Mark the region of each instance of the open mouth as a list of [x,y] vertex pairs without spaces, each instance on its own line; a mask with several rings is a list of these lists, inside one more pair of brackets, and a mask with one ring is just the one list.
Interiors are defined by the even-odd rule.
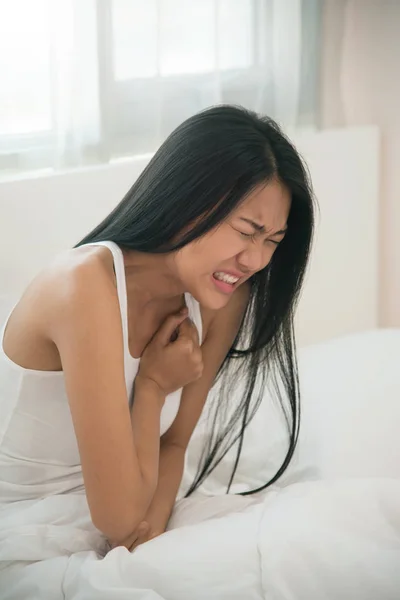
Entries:
[[218,289],[225,294],[229,294],[233,292],[238,283],[240,279],[239,277],[220,271],[213,273],[212,278],[213,282]]

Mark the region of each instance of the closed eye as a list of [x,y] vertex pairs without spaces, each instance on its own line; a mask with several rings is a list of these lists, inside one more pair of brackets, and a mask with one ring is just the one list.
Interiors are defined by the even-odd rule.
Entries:
[[240,230],[237,229],[231,225],[232,229],[233,229],[241,236],[245,238],[250,238],[250,239],[255,237],[255,232],[250,233],[244,232]]
[[254,238],[255,234],[253,233],[247,233],[236,230],[244,237],[249,238]]
[[[256,233],[255,232],[251,233],[247,233],[237,230],[235,231],[237,231],[241,234],[240,235],[246,238],[249,238],[254,239],[256,235]],[[265,242],[268,243],[270,242],[276,246],[279,246],[282,240],[278,241],[270,239],[266,239]]]
[[[258,234],[260,233],[256,232],[249,233],[241,231],[233,227],[241,236],[247,239],[253,239],[253,241]],[[265,242],[267,243],[271,243],[278,247],[279,245],[283,240],[283,237],[282,240],[278,241],[270,239],[266,239]]]

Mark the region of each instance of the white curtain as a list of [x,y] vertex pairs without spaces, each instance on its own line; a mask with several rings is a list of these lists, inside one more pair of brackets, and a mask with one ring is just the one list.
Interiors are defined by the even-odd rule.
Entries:
[[316,118],[318,70],[317,52],[320,0],[12,0],[0,0],[0,176],[41,168],[55,169],[105,162],[123,156],[153,153],[169,132],[187,117],[208,106],[221,103],[234,103],[273,116],[288,128],[315,123]]

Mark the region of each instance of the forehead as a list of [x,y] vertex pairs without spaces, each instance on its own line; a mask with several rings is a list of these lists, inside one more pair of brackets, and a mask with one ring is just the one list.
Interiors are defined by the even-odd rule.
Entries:
[[234,211],[233,216],[250,218],[263,225],[267,228],[276,227],[280,229],[286,225],[291,205],[291,195],[287,187],[278,181],[273,181],[265,184],[257,186]]

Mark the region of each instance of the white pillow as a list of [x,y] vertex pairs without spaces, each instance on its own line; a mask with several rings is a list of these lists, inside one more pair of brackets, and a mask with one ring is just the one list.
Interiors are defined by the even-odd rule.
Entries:
[[345,337],[303,350],[300,357],[304,411],[303,427],[298,459],[298,466],[312,465],[321,478],[368,477],[387,477],[400,478],[400,330],[382,329]]
[[[299,350],[302,416],[298,448],[290,466],[277,485],[284,486],[294,482],[325,478],[370,477],[400,477],[400,351],[400,330],[381,329],[347,336]],[[273,476],[281,463],[287,447],[288,434],[281,410],[266,389],[263,403],[246,433],[242,456],[231,493],[240,492],[260,486]],[[181,494],[186,490],[193,478],[207,431],[207,419],[203,418],[194,432],[187,454],[185,472],[181,488]],[[235,457],[235,451],[230,451],[219,466],[199,489],[206,494],[224,494]],[[216,390],[210,398],[210,403],[218,395]]]

